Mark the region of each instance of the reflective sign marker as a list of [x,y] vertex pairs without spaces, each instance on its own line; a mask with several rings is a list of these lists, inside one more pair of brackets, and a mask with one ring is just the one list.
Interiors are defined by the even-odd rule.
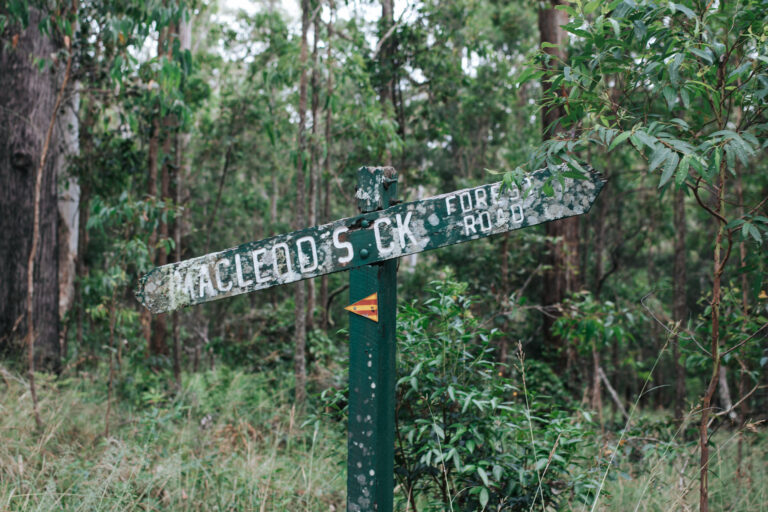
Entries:
[[345,310],[350,311],[350,312],[367,318],[376,322],[378,322],[378,302],[377,293],[375,293],[346,307]]

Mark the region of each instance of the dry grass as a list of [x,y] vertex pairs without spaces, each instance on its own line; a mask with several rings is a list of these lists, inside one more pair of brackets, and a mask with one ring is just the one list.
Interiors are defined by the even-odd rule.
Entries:
[[36,433],[27,384],[15,375],[8,379],[0,398],[0,511],[43,511],[54,510],[90,511],[137,510],[251,510],[258,511],[343,510],[345,477],[343,464],[345,443],[337,428],[324,428],[320,423],[303,427],[293,410],[282,404],[291,382],[275,390],[275,376],[227,372],[188,376],[181,395],[163,400],[157,392],[145,393],[144,404],[115,403],[109,438],[104,439],[104,386],[85,375],[62,383],[41,376],[39,387],[40,407],[45,429]]

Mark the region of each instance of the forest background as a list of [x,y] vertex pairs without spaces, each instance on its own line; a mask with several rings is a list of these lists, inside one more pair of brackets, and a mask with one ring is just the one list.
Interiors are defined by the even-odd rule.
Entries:
[[345,272],[151,318],[132,296],[138,277],[153,267],[354,214],[355,170],[362,165],[392,165],[399,170],[401,197],[412,200],[504,178],[510,185],[541,166],[580,172],[585,162],[603,173],[608,183],[589,215],[405,258],[399,264],[396,509],[406,510],[764,510],[768,485],[766,452],[768,294],[766,281],[768,104],[768,1],[578,1],[506,2],[487,0],[357,3],[302,0],[299,6],[257,1],[238,11],[224,2],[4,0],[0,7],[0,369],[0,510],[339,510],[345,503],[346,276]]

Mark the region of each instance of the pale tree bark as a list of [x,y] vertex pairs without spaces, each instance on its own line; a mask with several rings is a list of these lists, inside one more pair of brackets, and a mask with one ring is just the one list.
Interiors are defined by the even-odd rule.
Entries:
[[[320,17],[317,13],[314,17],[313,33],[312,69],[311,76],[311,120],[312,124],[309,145],[310,157],[309,174],[308,209],[308,226],[317,225],[318,213],[319,180],[318,143],[319,99],[318,47],[318,40],[320,36]],[[315,278],[307,280],[307,316],[306,320],[307,330],[312,330],[314,323],[315,297]]]
[[[327,27],[327,51],[326,64],[327,68],[325,121],[324,126],[325,152],[324,165],[323,222],[328,222],[330,219],[330,189],[331,171],[332,113],[331,100],[334,90],[334,77],[332,48],[333,36],[333,23],[335,6],[333,0],[330,0],[329,7],[330,7],[329,20]],[[328,283],[328,274],[321,277],[321,288],[320,299],[322,307],[322,329],[327,331],[329,322],[328,300],[329,296]]]
[[[191,137],[188,132],[177,133],[176,140],[174,173],[171,180],[174,205],[178,207],[182,205],[185,194],[185,184],[190,168],[189,159],[185,153]],[[181,389],[182,382],[181,373],[181,345],[180,318],[181,312],[175,311],[172,316],[173,370],[176,389]],[[182,241],[183,231],[183,217],[176,217],[173,223],[173,236],[175,247],[173,258],[175,262],[181,261],[183,253]],[[182,51],[191,49],[192,22],[181,20],[179,30],[180,47]]]
[[[545,228],[547,236],[556,241],[550,244],[549,269],[544,275],[543,302],[545,306],[557,306],[569,293],[579,289],[579,217],[572,217],[547,223]],[[560,27],[568,22],[567,12],[554,8],[567,2],[559,0],[550,0],[546,2],[541,2],[538,13],[538,20],[541,43],[549,43],[557,46],[544,49],[551,57],[548,67],[552,69],[558,67],[567,57],[568,33]],[[547,107],[542,112],[543,139],[556,138],[563,130],[559,120],[566,115],[562,107]],[[544,323],[546,340],[554,349],[565,350],[564,341],[550,332],[555,319],[545,315]],[[545,96],[565,94],[565,91],[554,90],[545,75],[542,79],[542,86]],[[561,356],[559,364],[561,370],[567,365]]]
[[67,315],[73,307],[75,299],[76,267],[78,252],[80,186],[77,178],[68,173],[69,158],[79,152],[79,92],[72,89],[57,119],[57,129],[60,135],[60,139],[56,152],[56,173],[59,184],[58,199],[58,233],[59,293],[59,317],[61,322],[60,349],[63,359],[67,357],[67,327],[69,323],[64,321]]
[[[294,222],[294,228],[299,229],[305,227],[306,222],[305,205],[306,199],[305,168],[305,154],[307,147],[306,138],[307,82],[308,47],[307,40],[311,8],[309,0],[302,0],[302,29],[299,64],[300,68],[299,103],[298,152],[296,178],[296,200]],[[295,347],[294,362],[295,384],[295,402],[300,406],[304,404],[306,397],[306,305],[306,290],[304,281],[299,281],[295,286]]]
[[[60,367],[58,265],[57,247],[58,217],[56,179],[57,157],[54,153],[59,146],[59,133],[51,125],[61,100],[60,81],[69,74],[62,75],[60,65],[39,70],[34,58],[48,59],[58,49],[51,38],[39,32],[38,25],[43,15],[38,9],[30,8],[29,27],[23,30],[17,26],[7,26],[0,36],[0,233],[0,352],[20,354],[23,348],[21,341],[34,334],[32,366],[57,371]],[[34,256],[30,265],[29,254]]]
[[[380,21],[379,42],[380,49],[379,54],[379,64],[382,75],[382,80],[379,93],[383,112],[384,115],[394,114],[393,92],[394,78],[394,64],[393,59],[395,50],[392,35],[389,30],[394,26],[393,9],[393,0],[381,0],[382,13]],[[392,166],[392,154],[388,147],[385,152],[383,165],[388,166]]]

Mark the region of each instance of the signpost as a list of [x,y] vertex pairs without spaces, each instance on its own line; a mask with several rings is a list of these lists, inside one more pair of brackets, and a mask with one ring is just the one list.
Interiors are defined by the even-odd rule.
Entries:
[[[391,511],[393,503],[394,425],[395,393],[396,259],[403,256],[586,213],[605,183],[597,173],[589,172],[580,179],[565,178],[561,185],[546,168],[526,177],[522,191],[515,187],[503,191],[500,182],[457,191],[413,202],[397,204],[397,173],[393,168],[359,168],[356,196],[360,215],[246,244],[196,258],[155,268],[141,278],[136,296],[143,305],[156,314],[339,271],[350,270],[350,340],[347,511]],[[551,197],[542,193],[546,186],[553,186],[555,193]]]

